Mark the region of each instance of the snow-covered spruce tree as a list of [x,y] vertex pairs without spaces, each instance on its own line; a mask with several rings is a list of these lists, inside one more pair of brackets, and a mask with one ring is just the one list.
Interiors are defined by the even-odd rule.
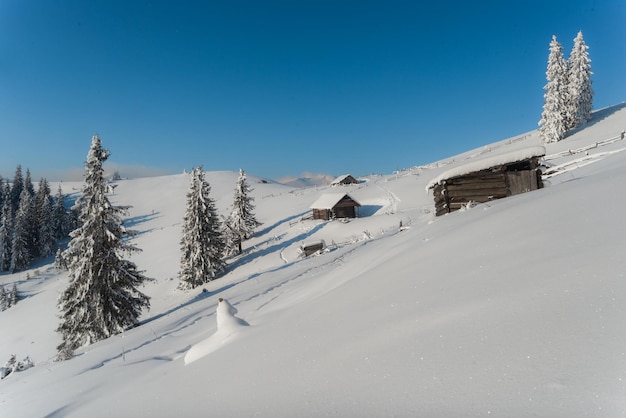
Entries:
[[187,205],[183,223],[183,228],[181,242],[181,269],[179,273],[180,284],[179,289],[191,289],[215,279],[225,270],[225,263],[223,257],[225,245],[220,221],[217,214],[214,201],[209,197],[210,189],[201,166],[192,170],[190,185],[187,195]]
[[8,292],[8,303],[9,307],[16,305],[19,300],[19,296],[16,284],[14,283],[10,292]]
[[567,124],[566,128],[569,130],[580,126],[587,122],[590,118],[593,105],[593,93],[591,75],[593,74],[591,70],[591,61],[588,55],[588,47],[585,43],[583,37],[582,32],[578,32],[573,45],[568,61],[568,97],[566,118]]
[[103,162],[109,157],[109,151],[103,148],[100,139],[97,135],[92,138],[92,143],[86,160],[85,180],[81,194],[76,203],[76,207],[80,208],[80,227],[71,232],[71,240],[63,256],[67,264],[69,273],[69,285],[59,299],[58,306],[61,312],[61,322],[57,330],[62,335],[62,343],[57,347],[59,360],[69,359],[76,349],[119,333],[130,327],[135,326],[143,308],[149,308],[149,298],[137,289],[148,279],[136,268],[135,264],[122,258],[123,254],[141,251],[124,239],[129,233],[123,226],[121,217],[129,207],[113,207],[106,195],[106,182],[103,175]]
[[4,287],[0,285],[0,311],[3,311],[9,308],[9,301],[8,296]]
[[30,170],[31,169],[27,168],[23,182],[24,186],[24,190],[25,188],[33,199],[35,192],[34,186],[33,184],[31,175]]
[[60,186],[55,197],[52,212],[52,227],[54,234],[55,238],[58,240],[62,239],[66,237],[70,230],[69,225],[69,215],[66,208],[65,203],[65,197]]
[[547,83],[544,87],[544,103],[543,110],[539,124],[539,132],[544,142],[557,142],[564,138],[566,130],[566,111],[567,95],[568,91],[567,86],[567,76],[568,72],[567,65],[563,56],[562,47],[554,35],[550,44],[550,51],[548,59],[548,64],[546,73]]
[[17,165],[12,185],[11,183],[10,197],[12,204],[13,213],[17,212],[17,207],[18,209],[21,193],[24,187],[24,180],[22,172],[22,168],[19,164]]
[[53,227],[53,204],[50,195],[44,195],[38,209],[38,236],[37,245],[38,255],[41,257],[47,257],[53,254],[54,252],[57,241]]
[[244,170],[240,169],[233,200],[232,210],[226,222],[226,227],[225,232],[227,239],[227,249],[229,254],[242,253],[242,249],[241,244],[243,240],[249,239],[252,235],[255,228],[262,224],[257,221],[253,211],[255,207],[253,203],[254,198],[249,195],[253,190],[249,187]]
[[33,209],[30,192],[25,188],[23,188],[20,198],[18,210],[15,216],[12,240],[10,272],[15,272],[25,269],[33,258],[30,250],[30,246],[33,239],[32,234],[32,213]]
[[5,199],[0,216],[0,271],[10,271],[11,262],[13,229],[13,216],[12,203],[10,199]]

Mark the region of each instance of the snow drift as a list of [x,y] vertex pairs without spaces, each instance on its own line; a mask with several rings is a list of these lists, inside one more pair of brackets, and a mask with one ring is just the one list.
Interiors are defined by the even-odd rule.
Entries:
[[211,353],[224,345],[236,335],[242,328],[250,325],[246,321],[235,316],[237,309],[232,306],[229,302],[222,298],[219,298],[216,311],[217,331],[205,340],[191,347],[184,359],[185,365],[189,364]]

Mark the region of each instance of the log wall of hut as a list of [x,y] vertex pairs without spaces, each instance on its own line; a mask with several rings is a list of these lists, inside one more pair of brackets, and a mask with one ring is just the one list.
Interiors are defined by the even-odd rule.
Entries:
[[356,218],[357,214],[356,209],[357,206],[361,206],[356,201],[352,199],[346,194],[332,209],[333,213],[336,218]]
[[337,206],[333,208],[334,214],[336,218],[355,218],[356,216],[355,206],[349,206],[341,207]]
[[330,209],[313,209],[313,219],[317,219],[328,220],[335,218],[356,218],[358,214],[357,208],[360,204],[346,195]]
[[313,219],[331,220],[330,219],[331,211],[328,209],[313,209]]
[[537,189],[543,187],[540,170],[538,170],[538,157],[529,160],[491,168],[444,180],[433,187],[436,216],[459,210],[470,202],[483,203]]

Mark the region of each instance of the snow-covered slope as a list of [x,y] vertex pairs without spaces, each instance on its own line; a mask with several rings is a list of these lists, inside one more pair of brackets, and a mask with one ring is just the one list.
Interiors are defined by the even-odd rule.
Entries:
[[[154,281],[142,289],[153,299],[140,327],[82,349],[71,361],[52,363],[58,341],[55,300],[67,283],[66,276],[45,263],[26,272],[0,276],[2,285],[16,284],[26,298],[0,315],[0,362],[15,353],[19,359],[29,355],[36,367],[12,374],[0,382],[0,414],[9,417],[89,417],[112,416],[152,417],[259,416],[270,417],[367,416],[622,416],[626,414],[626,273],[623,183],[626,178],[626,143],[618,138],[626,124],[626,108],[617,106],[596,112],[588,126],[559,143],[546,145],[546,163],[554,168],[546,188],[434,218],[432,197],[424,188],[446,170],[501,152],[542,145],[534,131],[425,166],[363,179],[362,183],[342,188],[362,204],[361,217],[350,222],[303,220],[311,203],[334,187],[295,189],[249,177],[262,227],[244,246],[244,255],[230,260],[227,275],[189,293],[176,290],[180,232],[188,180],[187,174],[120,181],[112,201],[133,206],[128,224],[140,234],[134,239],[143,252],[133,259]],[[226,216],[238,173],[210,172],[206,174],[219,210]],[[324,240],[328,251],[302,260],[297,247],[311,240]],[[224,328],[234,337],[217,340],[220,310],[232,321],[250,324],[238,330],[232,323]],[[225,298],[238,312],[219,307],[219,298]],[[185,357],[193,347],[196,356],[185,366]]]

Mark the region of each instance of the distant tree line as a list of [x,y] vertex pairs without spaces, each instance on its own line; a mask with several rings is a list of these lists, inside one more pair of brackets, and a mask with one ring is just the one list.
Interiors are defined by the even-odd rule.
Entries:
[[591,62],[588,55],[588,47],[585,43],[581,32],[579,32],[574,40],[574,44],[567,62],[564,57],[562,45],[557,41],[557,36],[553,36],[550,46],[546,73],[547,83],[544,87],[545,92],[543,110],[539,124],[539,132],[544,142],[556,142],[564,139],[568,131],[582,125],[588,121],[591,116],[593,96]]
[[36,259],[53,255],[60,240],[66,238],[72,226],[72,217],[65,205],[65,198],[60,186],[54,198],[50,193],[50,186],[45,178],[40,179],[36,192],[33,185],[29,169],[23,175],[21,165],[18,165],[12,182],[0,178],[0,271],[16,272],[26,269],[30,262]]

